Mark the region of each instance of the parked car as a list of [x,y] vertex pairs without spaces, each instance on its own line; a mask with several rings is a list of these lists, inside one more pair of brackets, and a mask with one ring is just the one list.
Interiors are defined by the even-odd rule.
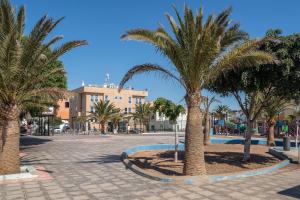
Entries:
[[141,130],[139,129],[133,129],[129,131],[129,133],[134,134],[140,134],[141,132]]
[[69,125],[64,123],[64,124],[59,125],[58,127],[54,128],[54,133],[62,133],[70,129]]

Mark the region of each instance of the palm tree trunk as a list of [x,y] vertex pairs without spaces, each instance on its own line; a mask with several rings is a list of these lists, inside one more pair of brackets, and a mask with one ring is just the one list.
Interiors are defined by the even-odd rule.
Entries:
[[204,145],[209,145],[210,143],[210,125],[209,112],[207,112],[205,116],[205,126],[204,141]]
[[20,134],[19,123],[17,118],[13,119],[8,119],[4,121],[3,128],[3,133],[2,131],[4,142],[2,140],[3,147],[2,145],[2,149],[0,152],[0,164],[1,162],[0,169],[0,174],[8,174],[19,173],[20,171],[19,147],[19,138]]
[[104,134],[105,132],[105,123],[101,123],[101,133]]
[[196,92],[186,96],[186,101],[188,110],[185,139],[185,148],[184,167],[183,171],[185,175],[205,175],[206,173],[204,154],[203,136],[202,123],[200,107],[200,92]]
[[249,119],[247,119],[247,129],[245,138],[244,149],[244,154],[243,161],[247,162],[248,161],[250,160],[250,154],[251,142],[251,138],[253,129],[254,121]]
[[275,146],[275,138],[274,134],[275,128],[275,122],[273,121],[269,121],[268,124],[268,131],[267,140],[267,144],[270,146]]

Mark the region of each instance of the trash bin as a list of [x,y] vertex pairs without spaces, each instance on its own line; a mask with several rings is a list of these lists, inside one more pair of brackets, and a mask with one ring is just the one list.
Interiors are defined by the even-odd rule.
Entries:
[[286,151],[290,151],[290,137],[286,136],[284,137],[283,138],[283,150]]

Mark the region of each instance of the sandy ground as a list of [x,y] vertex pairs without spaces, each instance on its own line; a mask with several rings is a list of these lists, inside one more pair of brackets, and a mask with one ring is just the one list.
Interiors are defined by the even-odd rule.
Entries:
[[[229,173],[254,169],[270,166],[275,164],[279,162],[280,160],[267,153],[269,147],[260,145],[252,145],[251,150],[251,161],[246,163],[242,162],[243,154],[243,145],[237,144],[213,144],[205,147],[205,156],[207,173],[210,175]],[[146,170],[150,173],[158,174],[171,175],[182,175],[183,167],[183,158],[184,156],[183,152],[179,152],[179,159],[177,163],[174,162],[174,151],[162,151],[156,150],[154,151],[144,151],[138,152],[134,154],[129,157],[136,165]]]

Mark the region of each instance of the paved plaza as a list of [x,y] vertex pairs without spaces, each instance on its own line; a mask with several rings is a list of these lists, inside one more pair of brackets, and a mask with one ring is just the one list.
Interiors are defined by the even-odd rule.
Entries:
[[185,199],[199,199],[203,200],[208,199],[222,200],[231,199],[245,199],[249,200],[268,199],[276,200],[283,199],[300,199],[300,170],[297,165],[291,165],[274,173],[270,174],[253,177],[198,186],[186,185],[180,185],[169,183],[163,183],[147,179],[136,174],[129,170],[126,170],[120,159],[121,152],[128,147],[141,144],[172,143],[175,139],[171,136],[125,136],[64,136],[42,137],[23,137],[21,149],[22,153],[28,154],[22,159],[22,164],[44,167],[49,176],[43,179],[23,182],[16,182],[0,184],[0,199],[6,200],[15,199],[41,200],[46,199],[72,199],[76,200],[93,199],[99,199],[108,200],[112,199],[137,200],[149,200],[170,199],[174,200]]

